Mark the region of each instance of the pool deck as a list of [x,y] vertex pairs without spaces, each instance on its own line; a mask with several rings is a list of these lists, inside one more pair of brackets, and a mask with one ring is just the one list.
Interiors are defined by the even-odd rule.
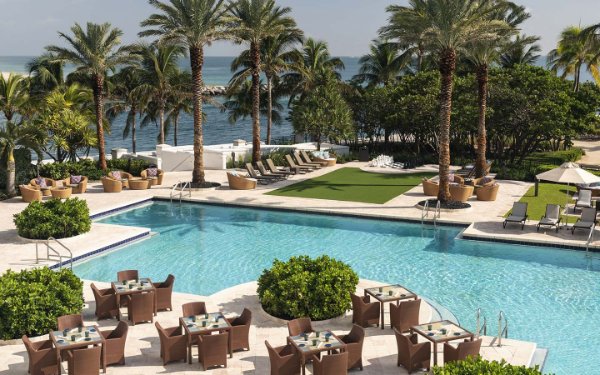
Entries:
[[[199,296],[177,293],[173,295],[173,311],[159,312],[155,319],[164,327],[177,326],[182,304],[195,301],[206,301],[208,311],[214,312],[220,310],[227,316],[231,314],[239,314],[244,307],[250,308],[253,316],[250,332],[250,351],[235,352],[232,359],[228,359],[228,369],[214,369],[209,372],[216,375],[228,374],[235,375],[244,374],[261,375],[269,373],[269,358],[264,342],[267,339],[272,346],[284,345],[288,334],[285,322],[268,315],[260,307],[256,293],[256,283],[252,282],[226,289],[210,296]],[[125,353],[126,359],[126,366],[109,366],[106,374],[140,375],[170,373],[185,374],[198,373],[202,368],[197,359],[197,350],[193,350],[193,363],[176,362],[163,366],[159,355],[160,345],[155,325],[147,323],[129,327]],[[388,325],[385,330],[375,327],[367,328],[363,351],[364,374],[375,375],[408,374],[405,370],[396,366],[397,348],[394,334]],[[481,355],[488,360],[499,360],[503,358],[514,365],[529,365],[537,346],[533,343],[504,339],[502,347],[493,346],[492,337],[483,337]],[[21,342],[10,345],[0,346],[0,374],[26,373],[26,352]],[[96,322],[94,314],[94,301],[89,281],[85,281],[84,292],[86,307],[83,312],[85,323],[90,324],[97,324],[102,330],[114,328],[117,320],[103,320]],[[327,321],[313,323],[315,329],[331,329],[337,334],[347,333],[352,327],[350,311],[345,316]],[[420,323],[430,322],[433,316],[431,307],[426,304],[421,304]],[[373,281],[361,280],[356,292],[362,295],[363,288],[382,285]],[[439,362],[443,364],[443,350],[440,344]],[[312,374],[312,367],[307,365],[307,374]],[[100,287],[109,287],[104,283],[95,283]],[[385,319],[389,324],[389,315]]]

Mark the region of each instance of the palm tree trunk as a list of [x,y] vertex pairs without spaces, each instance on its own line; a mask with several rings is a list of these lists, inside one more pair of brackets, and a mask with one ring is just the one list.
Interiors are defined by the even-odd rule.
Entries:
[[163,99],[159,100],[159,125],[160,129],[159,138],[160,144],[164,144],[165,142],[165,129],[164,122],[165,104]]
[[486,125],[487,94],[488,74],[488,67],[486,63],[478,66],[477,74],[478,88],[479,110],[478,132],[477,139],[477,156],[475,166],[475,178],[483,177],[487,166],[486,149],[487,142]]
[[268,76],[267,79],[267,84],[268,102],[267,133],[266,144],[269,145],[271,144],[271,140],[272,118],[272,111],[273,107],[272,98],[272,77]]
[[252,162],[255,163],[260,160],[261,153],[260,150],[260,56],[259,45],[256,43],[251,43],[252,69],[252,109],[253,131],[253,145]]
[[580,77],[580,73],[582,64],[581,63],[577,63],[576,65],[574,77],[574,92],[578,92],[579,88]]
[[9,197],[16,195],[15,182],[16,169],[16,165],[14,157],[14,153],[11,147],[8,151],[7,164],[7,169],[6,192]]
[[179,115],[178,111],[175,115],[173,122],[174,128],[174,146],[178,146],[178,123]]
[[104,78],[101,74],[97,74],[92,77],[93,79],[93,93],[95,105],[96,119],[97,135],[99,158],[99,166],[102,170],[106,170],[107,168],[105,150],[105,145],[103,125],[103,113],[104,109],[103,96],[103,90]]
[[438,200],[444,203],[451,199],[449,188],[450,147],[450,129],[452,102],[453,80],[453,75],[456,65],[456,52],[452,49],[446,49],[442,51],[439,68],[441,75],[440,110],[439,149],[439,187]]
[[190,47],[190,56],[192,75],[193,104],[194,134],[193,146],[194,152],[194,166],[192,176],[192,186],[198,186],[205,183],[205,177],[203,151],[202,107],[203,101],[202,95],[203,85],[202,70],[204,59],[202,47]]
[[136,152],[136,118],[135,120],[136,114],[136,110],[135,106],[136,105],[132,106],[131,110],[133,114],[132,119],[132,130],[131,128],[132,136],[132,151],[134,155]]

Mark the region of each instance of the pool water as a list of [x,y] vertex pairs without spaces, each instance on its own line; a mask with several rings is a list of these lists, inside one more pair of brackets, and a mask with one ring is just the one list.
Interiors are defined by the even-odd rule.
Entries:
[[584,253],[545,247],[522,246],[455,239],[461,228],[447,227],[434,228],[410,223],[195,204],[173,204],[157,202],[101,220],[105,223],[149,227],[159,235],[75,266],[74,270],[81,278],[110,282],[115,278],[117,270],[134,268],[154,280],[163,280],[170,272],[176,276],[175,291],[208,295],[228,287],[254,280],[276,259],[286,259],[293,255],[329,255],[349,263],[362,278],[400,284],[449,308],[467,328],[475,329],[475,311],[480,306],[488,320],[488,333],[496,333],[498,312],[503,309],[509,321],[509,338],[538,342],[538,347],[549,348],[549,356],[544,371],[559,374],[592,373],[600,360],[600,336],[597,325],[600,315],[600,260],[586,257]]

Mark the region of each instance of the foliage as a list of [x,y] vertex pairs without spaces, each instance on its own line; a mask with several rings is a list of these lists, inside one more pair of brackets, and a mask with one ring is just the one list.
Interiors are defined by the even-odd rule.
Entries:
[[292,257],[286,262],[275,260],[271,268],[264,270],[258,281],[258,291],[259,299],[265,311],[274,316],[286,319],[292,319],[302,317],[309,317],[314,320],[324,320],[340,316],[351,307],[350,294],[355,292],[358,281],[358,275],[352,270],[350,266],[338,260],[324,255],[314,259],[307,256]]
[[435,366],[433,369],[433,375],[478,375],[482,374],[491,375],[542,375],[542,372],[537,368],[528,368],[524,366],[517,366],[508,364],[504,359],[500,362],[494,361],[490,362],[479,357],[475,358],[469,357],[462,361],[456,361],[448,363],[441,367]]
[[65,269],[58,271],[53,271],[45,267],[17,272],[9,270],[0,277],[0,326],[0,339],[7,340],[19,338],[23,335],[32,336],[38,336],[46,334],[51,330],[56,329],[56,318],[63,315],[80,313],[83,307],[83,283],[71,270]]
[[502,165],[499,166],[493,165],[492,171],[497,173],[496,178],[500,179],[511,180],[529,181],[534,182],[536,175],[555,168],[566,162],[576,162],[584,155],[583,150],[579,148],[571,148],[573,149],[550,152],[540,152],[534,153],[526,158],[520,164]]
[[[35,166],[31,164],[31,154],[30,150],[24,148],[14,149],[15,165],[16,172],[15,181],[15,185],[27,184],[31,179],[37,175]],[[6,155],[0,155],[0,190],[1,190],[6,188],[7,168],[7,160]]]
[[108,172],[115,170],[121,170],[139,176],[141,172],[151,165],[147,162],[142,160],[132,159],[113,159],[107,160],[107,171],[103,171],[98,164],[98,162],[90,159],[85,159],[75,162],[52,163],[42,164],[39,168],[39,175],[57,180],[66,178],[71,175],[80,175],[88,177],[89,180],[98,180]]
[[30,239],[47,240],[50,236],[58,239],[75,236],[87,232],[91,229],[91,220],[89,216],[89,209],[86,201],[74,198],[64,200],[56,199],[51,199],[44,202],[34,201],[30,203],[26,209],[19,213],[14,215],[14,220],[19,236]]

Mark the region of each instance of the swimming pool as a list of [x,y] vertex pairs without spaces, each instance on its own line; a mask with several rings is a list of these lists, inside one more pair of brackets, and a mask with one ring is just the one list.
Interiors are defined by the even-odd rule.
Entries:
[[432,228],[410,223],[195,204],[172,205],[163,201],[100,220],[105,223],[149,227],[160,235],[75,266],[74,271],[82,278],[109,282],[114,279],[117,271],[126,268],[138,268],[142,275],[161,281],[171,272],[176,276],[175,291],[207,295],[228,287],[257,279],[263,269],[269,266],[274,258],[287,259],[292,255],[307,254],[312,256],[327,254],[350,264],[362,278],[402,284],[450,309],[466,327],[474,329],[476,308],[481,307],[490,323],[489,330],[495,332],[498,312],[503,309],[509,320],[509,338],[538,342],[538,346],[550,349],[545,371],[561,374],[590,373],[600,360],[600,336],[596,331],[600,308],[600,260],[587,258],[580,252],[552,248],[523,246],[455,239],[461,228],[449,227]]

